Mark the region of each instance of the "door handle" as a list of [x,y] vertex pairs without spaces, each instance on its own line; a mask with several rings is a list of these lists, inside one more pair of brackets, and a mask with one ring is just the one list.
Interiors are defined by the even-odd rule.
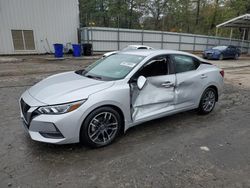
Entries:
[[201,79],[207,78],[207,75],[203,74],[201,75]]
[[163,87],[168,88],[176,86],[174,84],[174,83],[169,82],[165,82],[161,84]]

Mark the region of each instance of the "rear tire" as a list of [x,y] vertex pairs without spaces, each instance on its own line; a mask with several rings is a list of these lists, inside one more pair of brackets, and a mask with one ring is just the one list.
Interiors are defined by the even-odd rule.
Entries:
[[214,109],[216,102],[216,98],[217,94],[215,90],[216,89],[211,88],[207,88],[203,93],[200,101],[198,110],[199,114],[204,114],[202,115],[209,114]]
[[97,148],[106,146],[112,143],[119,134],[122,126],[122,119],[120,115],[117,111],[110,107],[101,107],[97,109],[96,109],[89,114],[83,123],[81,128],[80,135],[80,141],[85,145],[92,148]]

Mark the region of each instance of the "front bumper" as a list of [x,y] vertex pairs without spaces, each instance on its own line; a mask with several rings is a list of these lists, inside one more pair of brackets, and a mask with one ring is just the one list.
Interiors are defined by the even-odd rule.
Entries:
[[204,59],[219,59],[220,54],[208,52],[207,54],[207,52],[203,52],[202,56],[203,56]]
[[30,125],[31,129],[29,129],[29,125],[27,124],[23,118],[22,119],[22,120],[24,128],[28,134],[29,134],[32,139],[32,140],[49,143],[60,143],[64,141],[65,139],[65,138],[58,130],[53,123],[43,122],[36,122],[36,125],[40,126],[37,128],[39,129],[33,130],[35,126],[31,126]]
[[[76,110],[68,113],[57,115],[36,114],[36,109],[40,106],[46,105],[35,99],[26,91],[21,97],[20,102],[20,106],[22,123],[26,131],[30,136],[33,140],[43,142],[57,144],[63,144],[74,143],[79,142],[79,133],[82,122],[82,114],[81,110]],[[23,105],[21,101],[25,102]]]

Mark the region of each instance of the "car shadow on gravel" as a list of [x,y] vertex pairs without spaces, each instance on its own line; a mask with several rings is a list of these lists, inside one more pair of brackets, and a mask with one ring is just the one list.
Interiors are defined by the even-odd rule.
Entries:
[[[118,137],[115,142],[108,146],[96,149],[86,147],[79,143],[77,144],[70,144],[60,145],[43,143],[32,141],[27,135],[24,142],[27,142],[28,147],[32,149],[34,153],[42,151],[46,151],[46,155],[50,153],[54,155],[61,154],[65,154],[74,152],[78,153],[81,152],[85,153],[91,151],[95,151],[116,150],[116,148],[122,147],[127,144],[130,145],[147,141],[148,142],[153,141],[155,137],[157,137],[161,135],[172,134],[176,131],[180,129],[187,129],[191,127],[196,127],[197,129],[200,125],[195,123],[205,118],[205,116],[198,115],[196,110],[193,110],[185,112],[165,117],[149,121],[138,125],[127,130],[126,133]],[[213,113],[207,116],[213,116],[214,111]]]
[[213,112],[207,115],[198,115],[196,110],[193,110],[153,120],[140,124],[127,130],[127,132],[116,139],[114,143],[105,147],[94,149],[86,147],[80,144],[74,144],[58,145],[42,143],[37,142],[33,141],[26,135],[25,141],[28,147],[31,151],[32,155],[37,155],[47,157],[63,156],[67,158],[71,158],[71,155],[90,156],[93,154],[98,154],[108,156],[112,153],[116,155],[123,155],[121,154],[132,152],[141,147],[146,146],[151,143],[157,142],[161,139],[171,140],[171,138],[182,134],[191,132],[196,131],[201,128],[206,128],[211,126],[211,121],[215,122],[220,121],[224,121],[224,119],[228,117],[227,111],[233,111],[235,106],[236,107],[245,103],[249,102],[249,97],[247,97],[249,91],[247,90],[240,89],[231,85],[227,84],[225,89],[225,93],[217,104]]

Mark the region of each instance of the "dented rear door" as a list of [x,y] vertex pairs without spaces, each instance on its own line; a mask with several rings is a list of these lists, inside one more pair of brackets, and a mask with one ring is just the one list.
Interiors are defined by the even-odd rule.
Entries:
[[201,73],[198,69],[198,68],[200,64],[199,60],[191,56],[186,55],[182,55],[176,54],[178,55],[172,55],[172,61],[173,61],[175,65],[176,79],[176,101],[175,108],[178,109],[184,109],[190,107],[191,107],[197,104],[197,99],[199,102],[199,98],[202,92],[203,88],[204,79],[207,79],[207,75],[205,73]]

